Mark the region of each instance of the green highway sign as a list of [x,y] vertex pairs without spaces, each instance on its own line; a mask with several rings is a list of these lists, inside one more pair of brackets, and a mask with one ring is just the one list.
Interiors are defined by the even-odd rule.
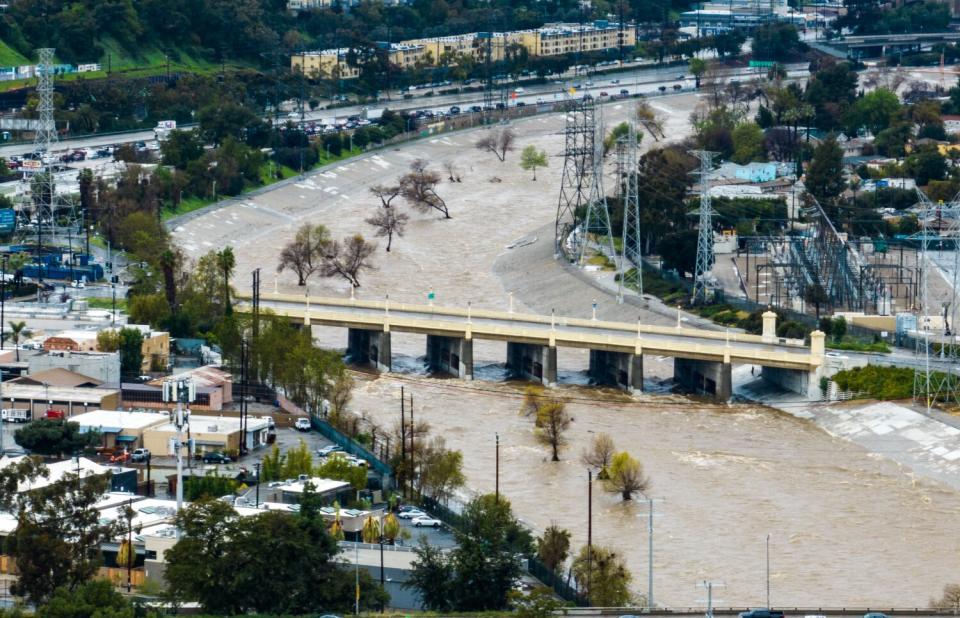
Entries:
[[776,63],[773,61],[766,61],[751,60],[749,63],[749,67],[764,68],[769,68],[775,66]]

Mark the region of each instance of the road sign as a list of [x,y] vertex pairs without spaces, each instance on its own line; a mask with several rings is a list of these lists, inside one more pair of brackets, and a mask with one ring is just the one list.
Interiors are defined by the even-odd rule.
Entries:
[[749,67],[762,68],[769,68],[775,66],[776,63],[773,61],[768,61],[751,60],[749,63]]
[[431,290],[432,291],[428,292],[427,298],[431,301],[435,299],[435,293]]

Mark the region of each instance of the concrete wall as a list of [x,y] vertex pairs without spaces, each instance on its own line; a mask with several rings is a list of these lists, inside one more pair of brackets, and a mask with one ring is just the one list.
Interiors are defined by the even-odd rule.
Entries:
[[347,353],[350,358],[350,362],[361,365],[369,364],[380,371],[388,372],[392,370],[390,332],[372,330],[356,329],[350,328],[348,332],[348,344]]
[[547,385],[554,385],[557,381],[557,348],[553,347],[530,344],[507,342],[507,367],[512,377],[532,380]]
[[798,370],[794,370],[771,367],[762,367],[762,371],[761,375],[764,380],[785,389],[802,395],[806,397],[811,394],[811,388],[819,389],[818,379],[816,373]]
[[643,360],[642,355],[638,355],[598,350],[590,350],[590,357],[589,375],[596,384],[623,388],[631,392],[643,390]]
[[473,339],[431,335],[427,335],[427,358],[429,370],[446,372],[463,379],[473,380]]
[[727,363],[689,359],[674,358],[674,379],[682,387],[694,393],[712,395],[724,402],[732,396],[732,369],[731,364]]

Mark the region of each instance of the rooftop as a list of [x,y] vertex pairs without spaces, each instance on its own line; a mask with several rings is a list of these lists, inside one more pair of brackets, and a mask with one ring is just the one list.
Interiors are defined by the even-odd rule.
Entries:
[[125,429],[142,429],[163,423],[169,423],[169,418],[166,413],[98,410],[72,416],[70,420],[79,424],[82,432],[89,429],[97,429],[102,433],[118,433]]
[[16,383],[10,381],[3,383],[2,396],[8,399],[24,400],[51,401],[59,402],[66,401],[82,404],[86,404],[99,406],[104,397],[118,394],[118,390],[110,388],[66,387]]
[[[59,482],[69,475],[75,476],[79,473],[81,478],[111,473],[118,468],[104,466],[84,457],[79,457],[76,461],[72,459],[46,464],[48,473],[46,477],[40,477],[31,482],[21,482],[18,486],[18,493],[47,486]],[[0,469],[21,461],[25,456],[14,457],[2,456],[0,460]]]
[[[200,415],[191,414],[189,418],[189,424],[192,431],[197,433],[230,434],[241,430],[240,417],[215,416]],[[256,431],[268,428],[268,420],[252,417],[248,417],[247,422],[247,431]],[[172,423],[168,422],[155,428],[160,431],[176,432],[176,426]]]
[[16,378],[10,381],[11,383],[41,385],[46,384],[50,386],[63,387],[81,387],[90,388],[100,386],[103,382],[94,378],[63,368],[56,367]]
[[342,481],[313,477],[304,481],[297,480],[292,482],[284,483],[278,487],[282,492],[300,494],[304,492],[306,484],[313,483],[315,493],[322,494],[339,491],[350,487],[350,483]]

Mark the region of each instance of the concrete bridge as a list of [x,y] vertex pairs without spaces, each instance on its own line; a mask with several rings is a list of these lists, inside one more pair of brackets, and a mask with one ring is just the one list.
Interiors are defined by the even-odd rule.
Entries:
[[900,51],[917,51],[937,43],[948,43],[960,41],[960,33],[954,31],[940,32],[870,35],[850,35],[827,41],[819,41],[818,46],[831,47],[849,56],[869,57],[874,53],[881,57]]
[[[473,379],[473,340],[506,341],[508,369],[513,376],[551,385],[557,382],[557,347],[586,348],[590,351],[589,374],[596,384],[616,386],[631,391],[643,389],[643,355],[674,357],[675,380],[690,391],[713,395],[722,400],[730,398],[732,364],[762,365],[764,379],[806,396],[819,390],[819,374],[824,358],[824,334],[816,330],[808,347],[802,340],[776,338],[776,314],[768,312],[763,315],[763,335],[755,335],[684,328],[662,326],[497,311],[403,304],[393,302],[275,294],[261,295],[260,309],[286,318],[295,324],[333,326],[348,329],[347,354],[352,363],[368,364],[382,371],[391,371],[391,332],[414,333],[426,336],[426,355],[430,369],[466,379]],[[247,302],[238,309],[247,312],[252,309]]]

